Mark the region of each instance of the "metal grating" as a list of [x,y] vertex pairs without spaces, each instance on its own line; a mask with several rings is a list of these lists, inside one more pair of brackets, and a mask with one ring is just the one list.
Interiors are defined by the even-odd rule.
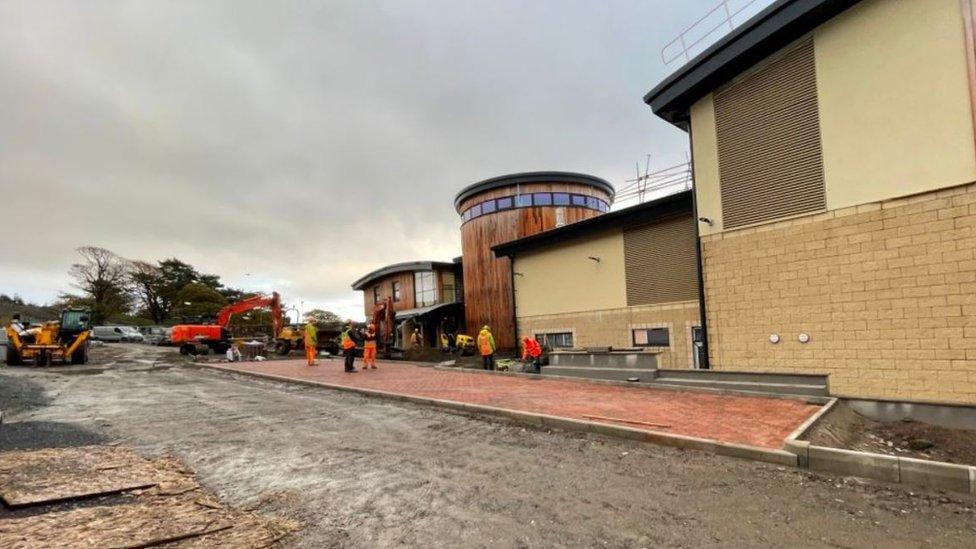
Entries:
[[808,38],[769,64],[715,94],[714,98],[717,132],[722,207],[724,227],[732,228],[825,209],[824,177],[818,108],[813,39]]
[[694,221],[691,216],[681,216],[650,224],[629,228],[624,231],[624,245],[626,276],[627,302],[629,306],[685,301],[697,299],[696,237]]

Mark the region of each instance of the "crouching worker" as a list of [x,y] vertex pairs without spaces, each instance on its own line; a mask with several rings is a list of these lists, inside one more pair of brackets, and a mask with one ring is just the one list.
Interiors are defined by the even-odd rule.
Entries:
[[316,364],[315,360],[317,352],[317,327],[315,323],[312,319],[307,319],[304,331],[304,337],[303,341],[307,363],[309,367],[317,365]]
[[227,349],[226,353],[226,358],[228,362],[238,362],[242,360],[242,354],[239,348],[235,345],[230,345]]
[[356,372],[354,367],[356,344],[353,332],[353,324],[352,320],[348,320],[346,325],[340,336],[340,342],[344,355],[345,373],[351,373]]
[[486,325],[481,330],[478,337],[478,344],[483,360],[483,369],[488,370],[495,370],[494,354],[496,349],[495,341],[488,325]]
[[534,373],[541,373],[541,364],[542,348],[536,339],[526,336],[523,340],[523,351],[522,360],[525,362],[530,362]]
[[376,370],[377,341],[376,324],[370,323],[367,328],[364,339],[364,346],[363,369],[364,370],[371,368]]

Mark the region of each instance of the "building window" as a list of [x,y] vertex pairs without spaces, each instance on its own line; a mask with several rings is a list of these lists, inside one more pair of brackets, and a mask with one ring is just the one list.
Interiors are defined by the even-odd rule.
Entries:
[[670,347],[670,336],[668,328],[651,328],[649,329],[636,329],[632,331],[633,343],[635,347]]
[[573,348],[574,344],[573,339],[573,334],[570,332],[560,332],[558,333],[545,333],[535,334],[535,339],[543,346],[551,348],[549,349],[569,348]]
[[608,203],[599,198],[562,192],[558,193],[542,192],[538,193],[529,193],[490,199],[468,208],[461,214],[463,223],[485,215],[517,208],[564,206],[580,207],[602,212],[607,212],[611,209]]
[[376,304],[380,302],[380,289],[379,285],[373,287],[373,290],[374,304]]
[[399,281],[394,281],[392,284],[392,289],[393,301],[397,302],[401,301],[401,286]]
[[416,307],[422,307],[437,304],[437,286],[435,277],[433,271],[423,271],[419,272],[415,272],[415,287]]

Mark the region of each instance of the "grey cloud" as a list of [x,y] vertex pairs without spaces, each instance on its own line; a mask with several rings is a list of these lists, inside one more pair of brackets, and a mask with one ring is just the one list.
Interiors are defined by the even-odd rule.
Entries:
[[68,2],[7,1],[0,5],[0,215],[18,237],[0,240],[0,290],[46,301],[68,285],[65,274],[77,245],[103,245],[126,257],[150,259],[178,256],[239,285],[282,286],[287,298],[355,314],[360,300],[348,287],[352,279],[382,264],[417,258],[448,259],[459,253],[458,220],[451,206],[454,192],[473,181],[512,171],[559,168],[594,173],[619,184],[633,175],[633,163],[650,151],[661,164],[685,158],[686,136],[653,117],[640,96],[669,70],[658,61],[659,47],[713,3],[659,1],[284,2]]

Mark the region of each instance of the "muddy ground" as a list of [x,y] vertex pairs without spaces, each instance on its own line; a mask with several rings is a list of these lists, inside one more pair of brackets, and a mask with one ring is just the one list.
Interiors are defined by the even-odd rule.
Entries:
[[950,429],[921,422],[906,420],[891,422],[874,421],[859,414],[845,403],[840,402],[820,422],[807,439],[815,445],[962,464],[976,466],[976,430]]
[[286,543],[298,547],[673,547],[786,545],[805,547],[972,547],[976,534],[976,500],[964,496],[914,492],[867,481],[829,477],[759,463],[594,436],[535,430],[499,421],[323,389],[274,382],[205,370],[186,364],[169,350],[135,345],[101,347],[93,354],[103,364],[77,369],[40,370],[0,368],[0,405],[7,419],[0,431],[0,449],[121,441],[148,455],[175,453],[197,471],[201,482],[230,504],[296,518],[308,526]]

